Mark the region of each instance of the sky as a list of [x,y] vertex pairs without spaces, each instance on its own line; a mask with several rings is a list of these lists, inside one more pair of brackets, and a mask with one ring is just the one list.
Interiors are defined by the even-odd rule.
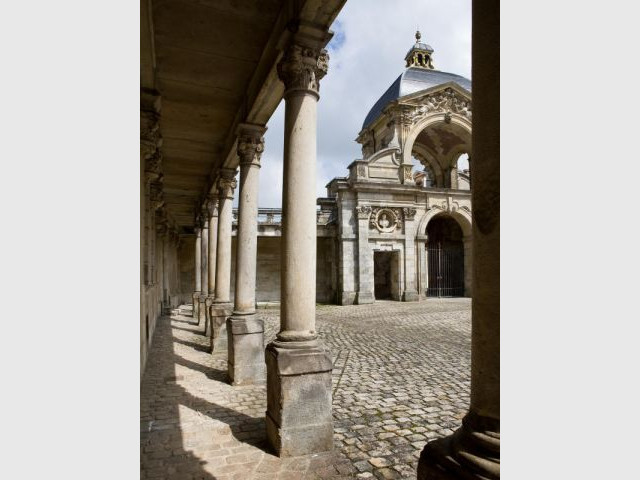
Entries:
[[[418,26],[422,35],[421,41],[430,45],[434,49],[433,62],[436,69],[462,75],[471,79],[471,0],[348,0],[332,26],[335,35],[327,47],[330,57],[328,74],[320,81],[320,100],[318,106],[317,197],[326,197],[326,185],[332,178],[347,175],[347,166],[354,160],[361,157],[360,145],[355,142],[366,115],[375,102],[404,70],[404,57],[415,41],[415,31]],[[265,135],[265,148],[261,161],[259,207],[281,207],[283,146],[284,101],[282,101],[267,125],[268,129]]]

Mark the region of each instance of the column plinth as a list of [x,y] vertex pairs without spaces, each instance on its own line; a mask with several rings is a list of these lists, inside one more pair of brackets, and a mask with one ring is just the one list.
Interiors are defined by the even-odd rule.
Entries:
[[258,195],[260,160],[264,147],[263,135],[267,129],[263,125],[239,124],[238,133],[237,153],[240,159],[240,184],[236,260],[235,290],[233,315],[226,320],[228,344],[228,375],[232,385],[242,385],[258,383],[264,383],[266,379],[266,372],[263,354],[264,344],[264,322],[255,314],[256,284]]
[[331,410],[331,380],[332,363],[330,351],[321,345],[297,345],[293,348],[282,348],[292,346],[274,342],[268,345],[265,353],[267,372],[267,410],[266,415],[267,437],[271,445],[281,457],[296,456],[331,450],[333,446],[333,422]]
[[281,284],[281,327],[276,340],[267,346],[265,354],[267,373],[267,438],[273,449],[282,457],[302,455],[331,450],[333,446],[333,422],[331,412],[331,378],[332,362],[330,352],[317,338],[315,326],[317,217],[316,212],[316,128],[319,81],[326,73],[328,56],[324,50],[297,42],[287,48],[278,66],[279,77],[285,83],[284,175],[283,190]]

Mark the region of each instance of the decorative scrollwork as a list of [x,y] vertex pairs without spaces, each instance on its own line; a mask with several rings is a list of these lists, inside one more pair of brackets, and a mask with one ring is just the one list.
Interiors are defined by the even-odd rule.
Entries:
[[372,210],[371,206],[365,205],[360,205],[362,206],[357,206],[355,209],[358,219],[369,219],[370,216],[372,212]]

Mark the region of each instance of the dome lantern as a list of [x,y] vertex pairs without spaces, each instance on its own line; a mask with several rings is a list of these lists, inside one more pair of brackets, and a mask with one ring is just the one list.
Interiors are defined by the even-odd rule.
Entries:
[[405,56],[406,68],[413,67],[428,69],[433,70],[434,68],[432,60],[433,48],[429,45],[421,42],[421,34],[419,30],[415,33],[416,42]]

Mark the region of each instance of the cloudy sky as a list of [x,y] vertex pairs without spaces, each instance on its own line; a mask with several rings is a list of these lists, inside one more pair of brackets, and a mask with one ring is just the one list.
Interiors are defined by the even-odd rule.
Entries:
[[[332,27],[334,36],[328,47],[330,58],[328,75],[321,81],[318,123],[317,196],[326,196],[325,185],[334,177],[347,175],[346,167],[355,159],[361,156],[360,146],[355,141],[368,111],[389,86],[404,70],[404,57],[415,41],[415,29],[419,26],[423,40],[434,48],[433,61],[436,69],[455,73],[471,78],[471,0],[348,0]],[[259,207],[281,207],[284,105],[283,101],[270,120],[265,139],[265,150],[262,156],[259,201]]]

